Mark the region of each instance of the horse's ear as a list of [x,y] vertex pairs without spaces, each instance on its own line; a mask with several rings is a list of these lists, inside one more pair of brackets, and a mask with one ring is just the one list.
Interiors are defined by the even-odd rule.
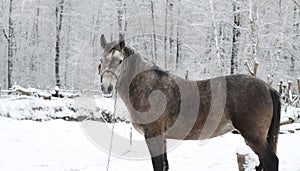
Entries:
[[100,39],[101,47],[104,49],[107,43],[106,39],[104,35],[105,34],[102,34]]
[[123,50],[125,47],[125,43],[124,34],[119,34],[119,47]]

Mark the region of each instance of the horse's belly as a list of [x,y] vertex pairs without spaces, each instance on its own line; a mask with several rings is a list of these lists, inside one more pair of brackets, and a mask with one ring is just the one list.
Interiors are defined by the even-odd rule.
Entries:
[[234,128],[231,122],[222,123],[222,121],[219,125],[215,126],[210,125],[206,125],[201,128],[197,128],[196,126],[188,132],[184,133],[179,131],[171,134],[167,134],[167,138],[170,139],[190,140],[203,140],[219,136],[229,132],[233,130]]
[[144,129],[141,125],[132,123],[132,124],[136,131],[140,133],[142,135],[144,135]]

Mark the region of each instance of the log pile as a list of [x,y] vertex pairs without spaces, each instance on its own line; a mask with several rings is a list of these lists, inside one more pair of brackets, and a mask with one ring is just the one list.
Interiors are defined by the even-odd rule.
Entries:
[[16,85],[13,86],[13,87],[9,89],[9,93],[12,94],[14,94],[20,96],[32,96],[42,98],[46,100],[52,100],[50,99],[54,97],[57,98],[75,98],[80,96],[77,93],[76,95],[72,93],[67,93],[62,91],[57,87],[54,88],[54,90],[50,91],[49,90],[43,91],[33,88],[24,88],[20,86]]

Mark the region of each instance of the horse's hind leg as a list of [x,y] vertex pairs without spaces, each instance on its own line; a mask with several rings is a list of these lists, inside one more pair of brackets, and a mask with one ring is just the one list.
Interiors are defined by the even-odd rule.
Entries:
[[147,145],[149,149],[151,155],[152,163],[154,171],[168,171],[169,167],[167,159],[166,145],[166,141],[163,137],[162,139],[162,135],[155,137],[148,135],[149,134],[145,132],[145,137]]
[[261,171],[262,169],[265,171],[278,171],[278,162],[279,162],[277,157],[269,145],[266,140],[256,141],[258,140],[252,141],[254,140],[248,140],[245,138],[247,145],[249,145],[252,150],[258,155],[260,161],[260,165],[256,168],[256,170]]

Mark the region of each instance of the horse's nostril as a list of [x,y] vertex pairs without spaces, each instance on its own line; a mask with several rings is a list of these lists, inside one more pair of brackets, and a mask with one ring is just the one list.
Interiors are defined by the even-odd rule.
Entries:
[[104,90],[104,86],[102,84],[101,86],[101,90],[103,91]]
[[108,92],[112,92],[113,88],[113,86],[111,84],[108,88]]

